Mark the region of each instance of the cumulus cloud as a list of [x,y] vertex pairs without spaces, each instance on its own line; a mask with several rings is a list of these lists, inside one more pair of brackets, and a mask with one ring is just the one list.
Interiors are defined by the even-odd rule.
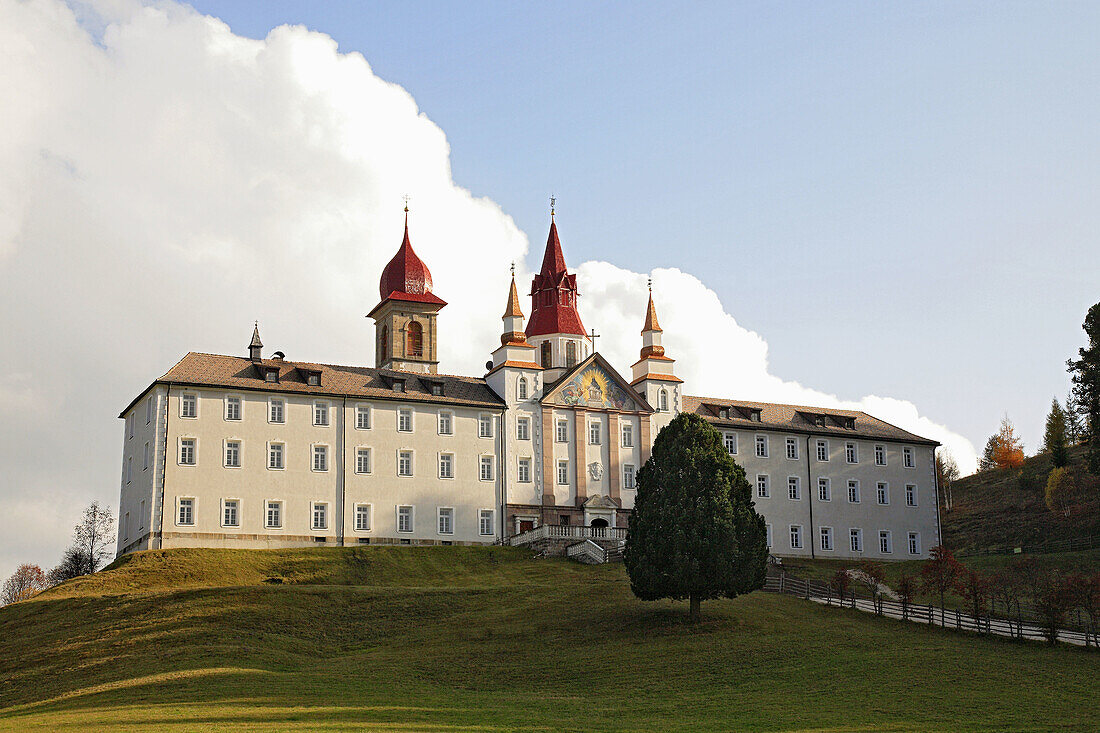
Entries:
[[[276,27],[263,41],[238,37],[222,22],[175,3],[106,2],[72,7],[57,0],[0,1],[0,303],[5,337],[0,343],[6,383],[0,391],[0,463],[6,471],[0,490],[0,575],[20,561],[54,562],[83,506],[93,497],[115,506],[121,470],[119,409],[188,350],[244,353],[254,318],[259,320],[265,344],[298,358],[339,363],[373,363],[373,328],[363,317],[377,301],[378,274],[401,240],[401,196],[411,196],[413,244],[432,269],[437,292],[450,303],[441,317],[443,369],[478,374],[499,333],[509,263],[516,260],[522,281],[529,240],[499,206],[454,184],[446,137],[405,90],[374,75],[361,54],[341,54],[331,37],[299,27]],[[667,345],[692,393],[854,406],[949,444],[965,466],[974,451],[964,439],[923,418],[909,402],[870,397],[851,403],[769,375],[764,338],[739,326],[699,279],[673,269],[655,272]],[[646,276],[605,263],[579,264],[585,321],[605,332],[599,347],[626,370],[637,350]]]

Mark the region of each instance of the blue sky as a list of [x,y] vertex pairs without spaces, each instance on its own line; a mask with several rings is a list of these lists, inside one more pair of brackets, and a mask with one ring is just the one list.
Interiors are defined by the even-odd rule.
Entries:
[[707,3],[685,4],[354,3],[226,2],[203,0],[193,7],[224,19],[237,34],[260,38],[280,23],[302,24],[335,37],[342,51],[360,50],[379,76],[404,86],[450,139],[455,182],[494,200],[538,243],[546,226],[546,196],[557,193],[569,260],[603,259],[639,270],[675,265],[702,277],[739,321],[767,337],[774,372],[841,393],[879,393],[905,396],[981,445],[1006,409],[1034,450],[1050,398],[1068,389],[1063,362],[1081,342],[1080,323],[1088,306],[1100,299],[1098,120],[1100,5],[1059,3]]

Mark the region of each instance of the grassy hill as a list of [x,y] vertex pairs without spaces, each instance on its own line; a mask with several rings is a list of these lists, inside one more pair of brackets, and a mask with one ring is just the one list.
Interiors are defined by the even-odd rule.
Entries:
[[966,636],[762,593],[703,604],[704,621],[688,626],[685,604],[634,600],[621,565],[583,566],[560,560],[532,560],[521,550],[494,548],[325,548],[288,551],[181,550],[148,552],[123,558],[110,569],[0,610],[0,730],[328,730],[492,731],[603,730],[1058,730],[1100,728],[1100,710],[1089,703],[1100,695],[1096,653]]
[[1069,516],[1050,511],[1045,504],[1045,484],[1052,466],[1049,453],[1028,458],[1021,469],[996,469],[979,473],[957,480],[952,487],[954,506],[952,510],[940,512],[945,542],[954,552],[979,552],[993,547],[1041,545],[1057,541],[1100,536],[1100,480],[1083,476],[1085,446],[1070,448],[1071,467],[1082,474],[1079,504]]

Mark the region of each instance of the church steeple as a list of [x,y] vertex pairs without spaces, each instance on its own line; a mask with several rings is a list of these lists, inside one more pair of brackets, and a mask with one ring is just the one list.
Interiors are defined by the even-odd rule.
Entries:
[[645,320],[641,334],[643,338],[643,344],[640,354],[642,359],[652,356],[664,356],[664,349],[661,343],[661,336],[663,332],[659,325],[652,295],[652,286],[650,281],[649,290],[649,298]]
[[679,384],[683,381],[675,376],[673,370],[674,360],[665,355],[665,351],[661,342],[663,331],[658,322],[652,291],[652,282],[649,286],[649,295],[644,324],[641,332],[642,344],[639,360],[632,366],[633,376],[632,385],[661,413],[670,413],[678,410],[679,399]]
[[576,276],[568,273],[555,221],[553,215],[540,272],[533,278],[531,291],[532,303],[532,314],[526,330],[527,337],[555,334],[569,334],[584,337],[585,330],[577,311],[577,292]]
[[413,250],[409,236],[408,215],[409,210],[406,203],[404,236],[397,252],[384,269],[379,282],[380,302],[368,315],[376,320],[376,366],[409,371],[436,373],[438,361],[437,348],[438,337],[437,319],[439,311],[447,303],[432,292],[433,286],[431,274],[426,265]]

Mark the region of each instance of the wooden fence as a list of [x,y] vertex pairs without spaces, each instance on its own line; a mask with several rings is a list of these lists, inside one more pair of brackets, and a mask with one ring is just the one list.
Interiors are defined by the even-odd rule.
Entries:
[[[905,621],[920,623],[982,634],[993,634],[1017,639],[1048,640],[1048,631],[1040,624],[1021,615],[1017,619],[999,618],[989,615],[975,617],[960,610],[922,604],[906,604],[881,597],[877,599],[848,592],[842,601],[831,584],[798,578],[787,574],[769,574],[762,590],[796,596],[827,605],[855,609]],[[1096,628],[1087,625],[1081,629],[1058,628],[1053,632],[1056,641],[1087,647],[1100,647],[1100,634]]]

